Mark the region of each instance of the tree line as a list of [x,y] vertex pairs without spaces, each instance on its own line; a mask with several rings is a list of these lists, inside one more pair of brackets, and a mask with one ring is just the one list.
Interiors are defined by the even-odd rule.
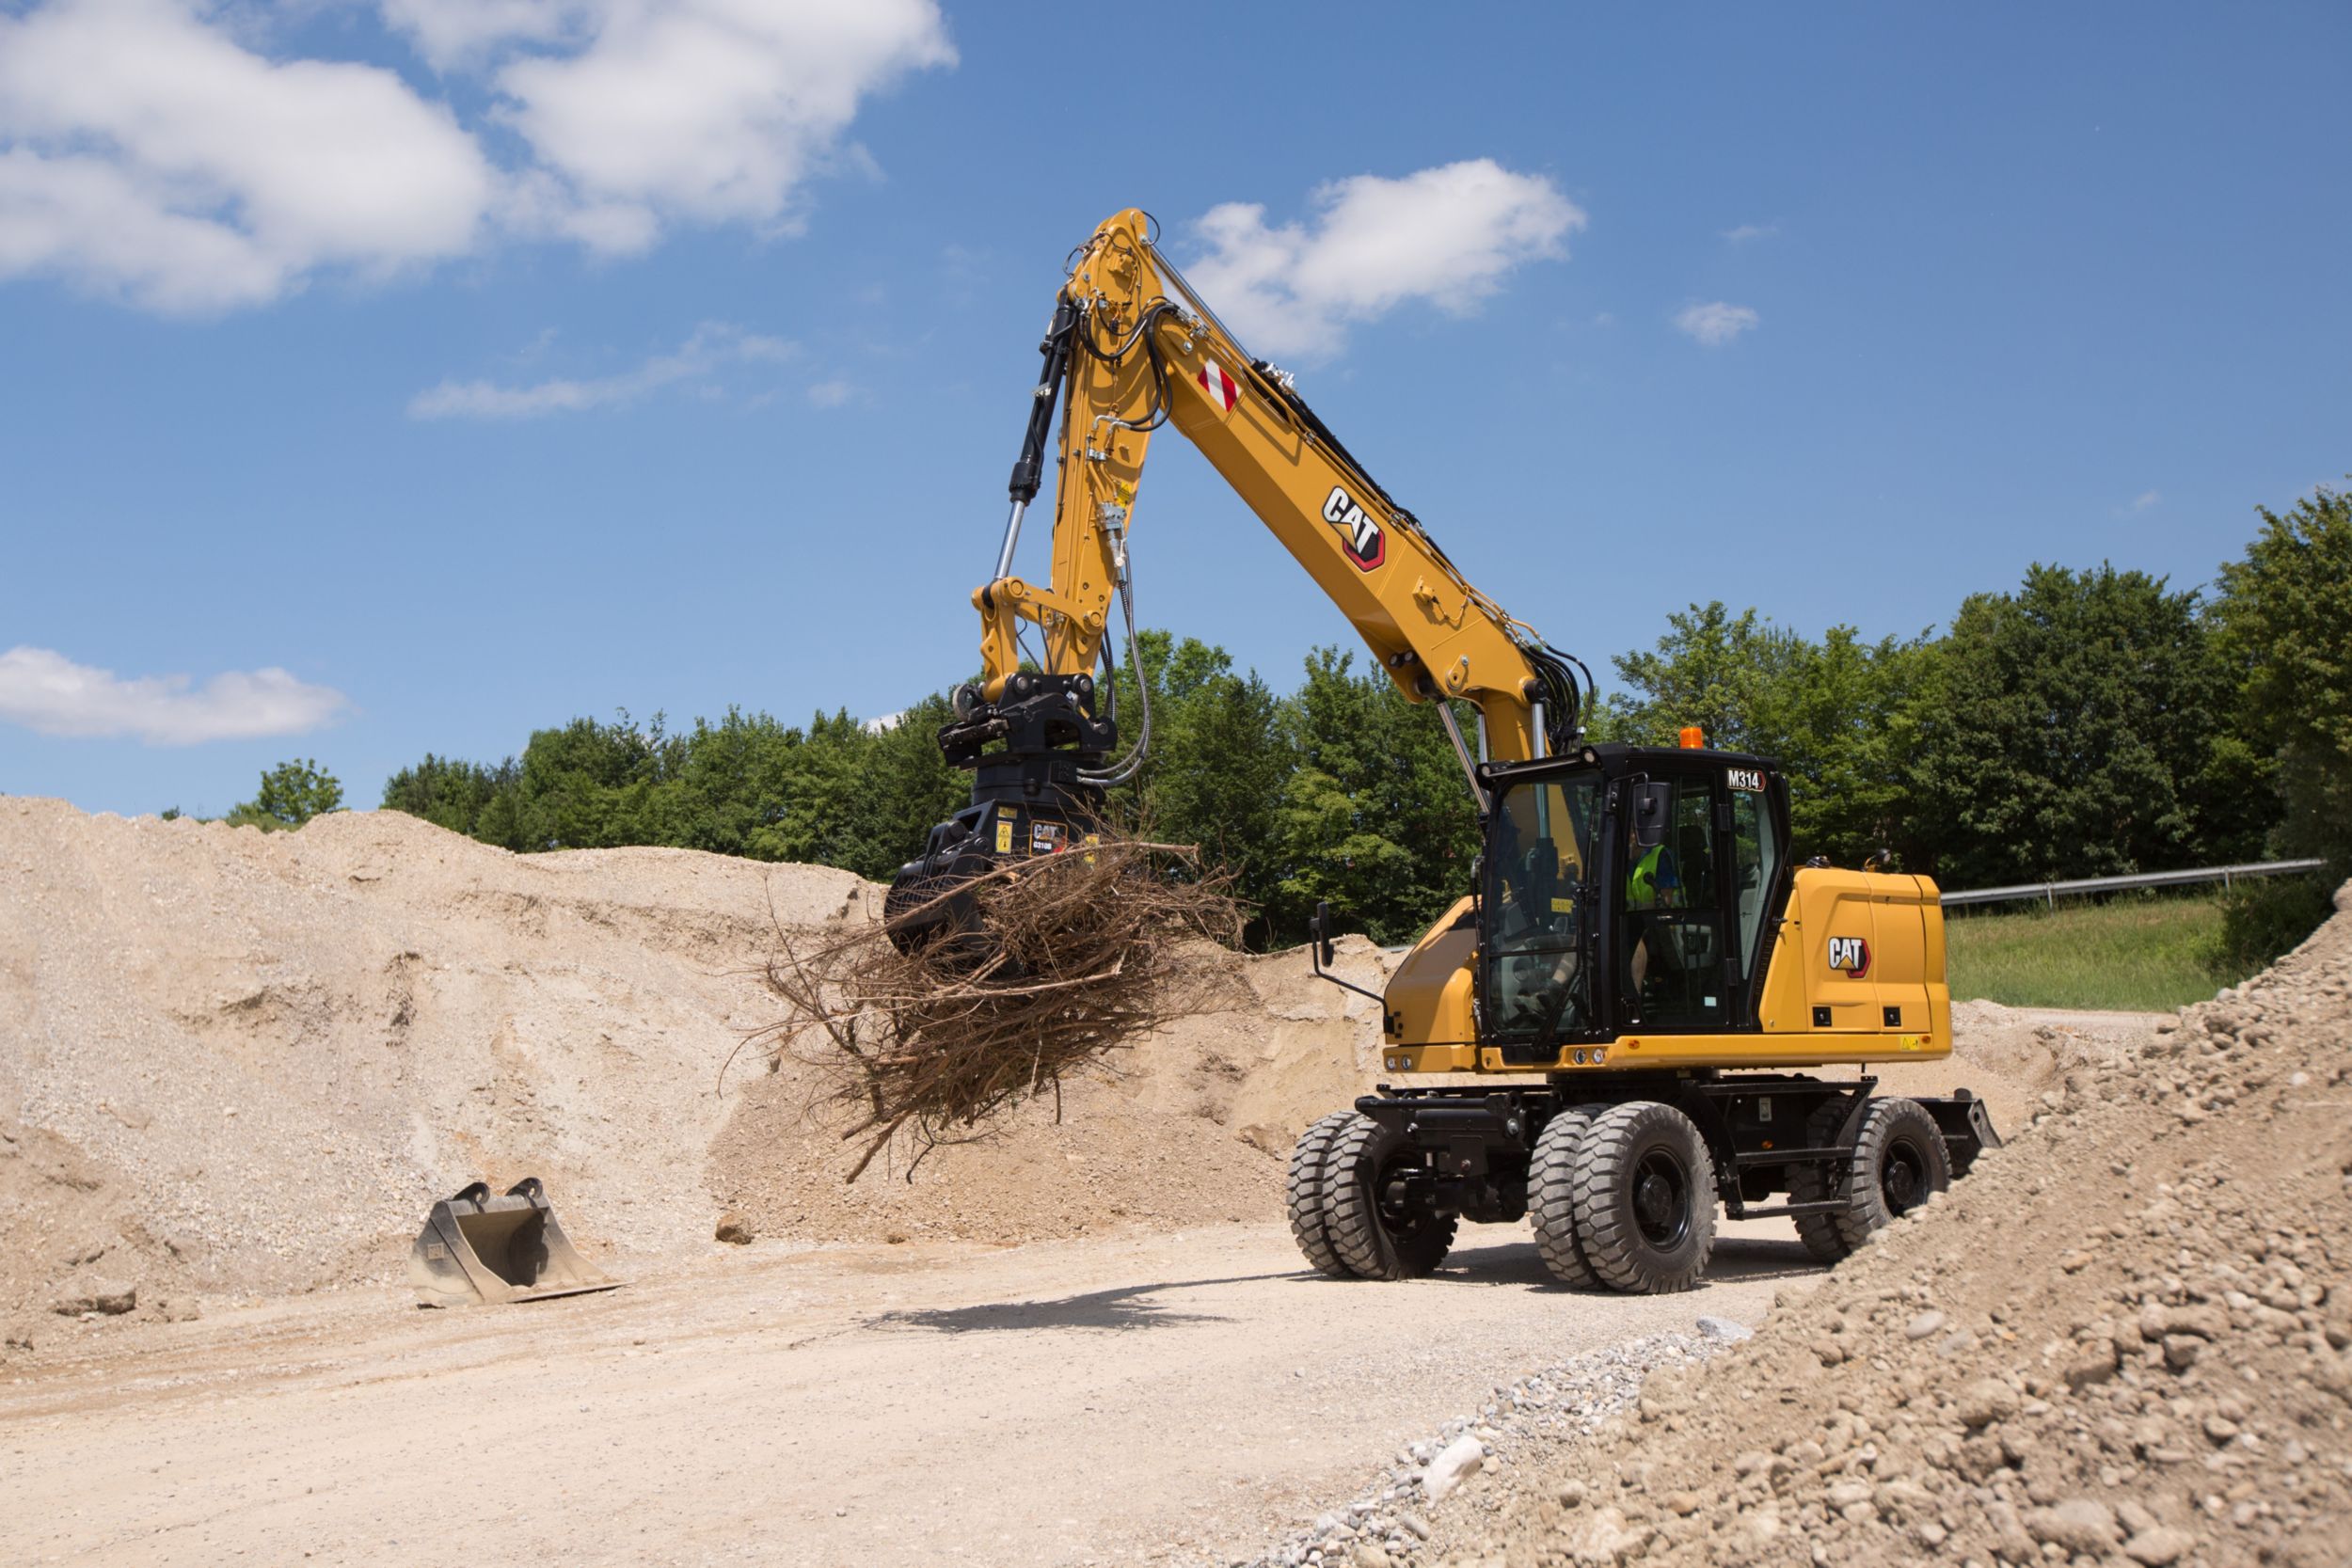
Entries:
[[[1614,659],[1618,686],[1589,716],[1592,738],[1672,745],[1681,725],[1702,724],[1711,745],[1777,757],[1789,775],[1795,850],[1851,866],[1879,849],[1952,887],[2157,870],[2283,855],[2319,855],[2352,872],[2352,497],[2322,488],[2283,514],[2261,510],[2261,531],[2207,594],[2134,569],[2033,566],[2014,590],[1969,595],[1943,632],[1869,640],[1842,626],[1816,639],[1717,602],[1676,612],[1656,645]],[[1261,945],[1298,941],[1316,900],[1328,899],[1377,940],[1407,941],[1469,883],[1478,832],[1459,768],[1437,718],[1348,652],[1317,648],[1287,692],[1199,641],[1156,630],[1143,635],[1139,670],[1120,671],[1122,730],[1132,735],[1141,679],[1151,687],[1154,759],[1120,801],[1162,836],[1195,844],[1236,872]],[[515,851],[653,844],[839,866],[882,880],[920,850],[929,827],[965,803],[969,776],[946,768],[933,741],[949,705],[932,695],[883,726],[821,712],[803,726],[736,709],[689,727],[582,718],[532,735],[520,754],[492,765],[430,754],[387,782],[381,803]],[[2262,895],[2234,917],[2259,947],[2293,941],[2324,912],[2324,897],[2308,887]]]

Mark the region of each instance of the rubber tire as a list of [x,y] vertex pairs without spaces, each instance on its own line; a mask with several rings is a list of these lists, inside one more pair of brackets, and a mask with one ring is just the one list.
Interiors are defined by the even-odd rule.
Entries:
[[1430,1214],[1403,1233],[1391,1229],[1377,1203],[1377,1186],[1384,1168],[1406,1148],[1403,1132],[1352,1112],[1334,1141],[1326,1165],[1324,1219],[1329,1241],[1342,1260],[1359,1277],[1391,1281],[1422,1276],[1434,1272],[1451,1248],[1457,1229],[1456,1216]]
[[1286,1205],[1291,1230],[1305,1260],[1318,1272],[1334,1278],[1354,1278],[1354,1271],[1340,1258],[1330,1241],[1325,1219],[1325,1178],[1332,1144],[1340,1132],[1357,1114],[1349,1110],[1329,1114],[1311,1125],[1298,1139],[1291,1158],[1286,1183]]
[[[1810,1256],[1821,1264],[1836,1265],[1854,1251],[1838,1224],[1841,1216],[1828,1212],[1792,1216],[1799,1237]],[[1789,1168],[1790,1201],[1798,1203],[1827,1201],[1843,1195],[1843,1188],[1836,1183],[1832,1166],[1805,1164]],[[1850,1097],[1841,1096],[1820,1104],[1807,1119],[1804,1136],[1806,1148],[1829,1148],[1835,1143],[1853,1104]]]
[[[1858,1249],[1876,1232],[1902,1214],[1923,1205],[1931,1194],[1947,1189],[1950,1181],[1949,1157],[1943,1136],[1931,1116],[1915,1101],[1899,1098],[1874,1100],[1866,1106],[1846,1183],[1849,1210],[1832,1217],[1850,1248]],[[1897,1162],[1907,1161],[1912,1164],[1912,1196],[1899,1206],[1887,1191],[1890,1171]]]
[[[1661,1294],[1688,1291],[1697,1286],[1712,1250],[1717,1197],[1711,1159],[1697,1127],[1677,1108],[1659,1102],[1634,1101],[1612,1107],[1597,1117],[1578,1143],[1573,1155],[1576,1231],[1588,1265],[1602,1283],[1626,1293]],[[1662,1154],[1680,1166],[1685,1190],[1680,1232],[1670,1244],[1661,1244],[1645,1233],[1636,1212],[1637,1179],[1644,1162]]]
[[1597,1114],[1598,1107],[1580,1106],[1562,1109],[1546,1123],[1531,1154],[1528,1188],[1528,1209],[1538,1252],[1548,1271],[1562,1284],[1574,1289],[1596,1290],[1602,1284],[1587,1261],[1576,1231],[1574,1209],[1575,1151]]

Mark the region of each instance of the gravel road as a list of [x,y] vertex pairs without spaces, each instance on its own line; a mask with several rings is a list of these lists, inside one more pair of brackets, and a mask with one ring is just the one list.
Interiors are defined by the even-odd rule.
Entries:
[[1437,1278],[1402,1285],[1343,1284],[1304,1274],[1285,1231],[1266,1225],[1053,1242],[999,1250],[950,1243],[793,1250],[778,1243],[725,1250],[614,1292],[511,1308],[424,1314],[392,1291],[344,1291],[98,1334],[0,1387],[0,1561],[91,1563],[496,1561],[1057,1564],[1249,1558],[1358,1492],[1398,1454],[1533,1369],[1713,1315],[1754,1323],[1784,1284],[1818,1278],[1781,1222],[1726,1226],[1708,1289],[1660,1299],[1565,1292],[1547,1282],[1524,1228],[1478,1227]]

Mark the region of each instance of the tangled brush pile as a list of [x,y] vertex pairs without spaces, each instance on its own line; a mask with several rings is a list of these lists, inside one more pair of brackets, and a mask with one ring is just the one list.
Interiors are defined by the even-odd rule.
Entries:
[[[1005,863],[941,899],[968,892],[977,902],[977,927],[902,954],[891,940],[892,921],[871,922],[812,945],[783,937],[765,976],[787,1015],[753,1037],[771,1052],[791,1052],[830,1075],[822,1099],[847,1115],[844,1141],[863,1141],[852,1181],[905,1131],[921,1155],[939,1144],[975,1137],[993,1112],[1059,1088],[1063,1075],[1100,1064],[1105,1054],[1205,1006],[1206,970],[1180,963],[1187,941],[1236,941],[1242,917],[1224,873],[1202,873],[1195,848],[1107,835],[1097,847]],[[898,917],[914,925],[932,908],[928,904]]]

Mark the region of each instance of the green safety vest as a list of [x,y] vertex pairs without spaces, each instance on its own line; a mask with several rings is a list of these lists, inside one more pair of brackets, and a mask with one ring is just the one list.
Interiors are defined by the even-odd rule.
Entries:
[[1658,898],[1656,880],[1664,848],[1662,844],[1650,848],[1631,872],[1628,885],[1628,903],[1629,907],[1645,908],[1657,906]]

